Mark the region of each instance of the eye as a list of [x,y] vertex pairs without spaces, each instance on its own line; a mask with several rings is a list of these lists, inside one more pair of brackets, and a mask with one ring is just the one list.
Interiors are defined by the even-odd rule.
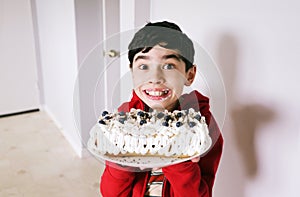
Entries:
[[149,68],[148,65],[144,64],[141,64],[141,66],[140,64],[138,68],[141,70],[147,70]]
[[169,70],[170,69],[174,69],[176,67],[172,64],[165,64],[164,66],[163,64],[163,69]]

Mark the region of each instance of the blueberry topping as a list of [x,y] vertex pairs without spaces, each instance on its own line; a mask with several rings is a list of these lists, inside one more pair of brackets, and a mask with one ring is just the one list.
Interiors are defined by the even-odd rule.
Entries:
[[142,125],[146,123],[147,123],[147,121],[143,119],[143,120],[140,121],[140,125]]
[[163,112],[159,112],[157,115],[157,118],[160,119],[164,117],[164,113]]
[[124,124],[124,123],[126,119],[124,118],[119,118],[119,122],[123,124]]
[[146,119],[150,117],[149,113],[144,113],[145,120]]
[[108,111],[103,111],[102,114],[103,117],[107,115],[108,113]]
[[104,119],[108,120],[112,118],[111,116],[105,116]]
[[198,113],[197,116],[196,114],[194,118],[199,121],[200,121],[201,117]]
[[154,111],[151,107],[149,110],[150,113]]
[[168,121],[173,119],[172,118],[170,115],[168,115],[164,117],[165,121],[168,122]]
[[176,125],[176,127],[179,127],[183,125],[183,123],[181,122],[177,122]]
[[185,112],[186,115],[190,114],[189,113],[189,109],[186,109]]
[[183,117],[181,116],[183,115],[182,112],[178,112],[176,115],[177,118]]
[[193,127],[197,124],[194,122],[189,122],[189,126],[192,127]]
[[99,120],[99,124],[107,125],[106,124],[104,120]]
[[168,127],[169,126],[168,122],[163,122],[162,125]]
[[124,116],[125,114],[125,112],[124,111],[120,111],[119,114],[120,116]]
[[144,117],[145,113],[141,111],[138,111],[137,114],[139,116]]

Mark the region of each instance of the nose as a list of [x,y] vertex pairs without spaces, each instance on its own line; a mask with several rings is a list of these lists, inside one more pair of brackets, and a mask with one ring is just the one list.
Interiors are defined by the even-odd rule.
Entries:
[[148,82],[152,84],[160,84],[164,83],[165,79],[164,81],[164,76],[162,71],[159,67],[156,69],[151,70],[151,72],[149,72],[149,78]]

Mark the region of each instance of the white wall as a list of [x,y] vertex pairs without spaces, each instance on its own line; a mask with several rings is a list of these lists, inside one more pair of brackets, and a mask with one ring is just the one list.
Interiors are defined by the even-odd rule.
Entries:
[[34,40],[33,27],[31,11],[30,0],[19,1],[15,0],[1,0],[0,3],[0,67],[0,96],[0,115],[1,115],[25,111],[40,108],[40,103],[37,82],[36,55]]
[[[75,0],[76,37],[77,45],[78,73],[76,87],[78,90],[79,97],[76,98],[79,105],[76,107],[74,106],[75,117],[76,125],[78,125],[82,138],[83,145],[85,148],[89,137],[89,131],[96,123],[100,113],[100,111],[104,109],[104,104],[103,90],[102,86],[98,87],[99,91],[96,91],[97,83],[103,84],[103,80],[98,78],[103,72],[104,67],[103,64],[103,49],[101,44],[103,40],[103,33],[102,29],[103,25],[102,6],[101,0],[91,0],[87,1],[83,0]],[[95,94],[100,94],[97,98],[97,102],[95,105]]]
[[182,28],[192,39],[206,48],[219,66],[225,83],[227,96],[227,111],[226,120],[222,130],[225,140],[225,147],[214,190],[215,197],[239,197],[272,196],[276,197],[287,196],[294,197],[299,196],[300,192],[297,178],[300,174],[299,166],[300,162],[300,128],[299,115],[300,107],[299,102],[300,98],[298,73],[300,73],[299,61],[300,47],[300,28],[298,24],[300,5],[299,1],[288,0],[284,2],[267,0],[245,1],[232,0],[226,1],[198,1],[194,0],[181,1],[167,0],[163,1],[153,0],[151,6],[151,21],[169,20],[178,23]]
[[58,0],[46,1],[38,0],[31,3],[35,3],[37,23],[37,29],[39,37],[40,55],[43,83],[43,93],[45,101],[45,109],[52,117],[61,128],[63,134],[70,143],[78,155],[82,155],[82,146],[79,132],[75,125],[74,117],[73,98],[78,96],[78,90],[74,91],[74,86],[77,75],[77,55],[75,27],[75,17],[74,0]]

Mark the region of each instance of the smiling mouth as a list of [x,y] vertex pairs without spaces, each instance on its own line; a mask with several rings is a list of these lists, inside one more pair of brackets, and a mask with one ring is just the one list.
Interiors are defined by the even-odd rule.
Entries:
[[168,89],[146,89],[145,91],[144,89],[144,93],[148,96],[147,97],[153,100],[162,100],[166,98],[170,95],[171,91]]

